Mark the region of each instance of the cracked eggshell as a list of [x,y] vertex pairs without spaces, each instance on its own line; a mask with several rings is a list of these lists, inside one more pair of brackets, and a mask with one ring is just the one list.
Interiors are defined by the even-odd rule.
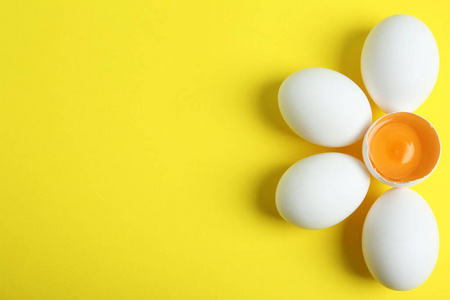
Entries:
[[[373,177],[379,181],[387,185],[394,187],[410,187],[422,182],[426,179],[433,173],[437,166],[439,162],[441,153],[441,146],[439,137],[435,129],[428,120],[419,115],[413,113],[403,112],[395,112],[386,115],[382,117],[377,120],[370,126],[365,135],[363,140],[362,147],[363,160],[368,170]],[[371,142],[371,138],[372,132],[377,125],[382,122],[386,119],[397,114],[405,114],[409,115],[414,118],[414,119],[427,125],[429,131],[434,137],[434,142],[437,149],[434,160],[431,164],[429,168],[427,173],[419,176],[418,175],[416,179],[404,182],[397,181],[387,178],[383,177],[383,175],[378,172],[370,158]]]

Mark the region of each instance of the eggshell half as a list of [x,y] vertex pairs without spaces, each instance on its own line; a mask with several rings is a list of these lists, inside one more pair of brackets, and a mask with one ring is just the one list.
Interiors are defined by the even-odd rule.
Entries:
[[297,162],[286,171],[279,182],[276,193],[276,204],[279,212],[284,219],[297,226],[308,229],[322,229],[335,225],[349,216],[361,203],[365,197],[370,184],[370,176],[363,164],[357,158],[344,154],[331,152],[311,156]]
[[432,272],[438,259],[439,247],[439,235],[437,223],[431,209],[425,200],[417,193],[407,188],[395,188],[386,192],[377,199],[369,211],[364,224],[362,238],[362,245],[365,262],[374,278],[388,288],[401,291],[414,289],[426,281]]
[[376,104],[386,113],[401,111],[413,112],[428,98],[436,82],[439,68],[439,54],[436,40],[427,26],[421,21],[413,16],[401,14],[391,16],[383,20],[374,27],[369,34],[364,44],[361,57],[361,70],[363,80],[368,92]]
[[[432,154],[435,156],[435,161],[434,165],[430,168],[428,173],[414,180],[403,182],[394,181],[384,177],[377,171],[375,167],[372,163],[370,159],[370,136],[371,132],[377,124],[381,122],[390,116],[397,114],[404,114],[403,112],[395,112],[386,115],[380,118],[373,123],[369,128],[366,133],[364,137],[362,148],[363,159],[366,166],[370,173],[374,178],[387,185],[394,187],[410,187],[422,182],[426,179],[433,173],[437,166],[439,162],[441,153],[441,146],[439,137],[436,131],[430,122],[425,119],[419,115],[412,113],[405,113],[405,114],[409,114],[422,121],[427,123],[431,132],[435,135],[435,142],[439,148],[437,152],[433,153],[429,153],[428,156]],[[425,152],[423,155],[427,155]]]

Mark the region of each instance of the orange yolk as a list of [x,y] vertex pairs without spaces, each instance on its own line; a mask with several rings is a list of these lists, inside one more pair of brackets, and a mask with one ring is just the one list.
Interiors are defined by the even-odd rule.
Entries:
[[369,158],[372,166],[380,176],[389,181],[401,183],[416,180],[424,177],[432,171],[439,160],[440,152],[440,145],[439,138],[435,130],[426,120],[415,114],[402,112],[387,115],[378,120],[368,134]]
[[416,169],[420,163],[422,152],[421,142],[416,132],[408,125],[400,123],[392,123],[386,125],[379,129],[372,142],[371,157],[373,163],[379,172],[387,177],[403,180],[409,177]]

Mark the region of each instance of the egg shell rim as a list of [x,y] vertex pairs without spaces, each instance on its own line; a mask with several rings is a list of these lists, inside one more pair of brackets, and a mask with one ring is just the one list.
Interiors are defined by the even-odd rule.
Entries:
[[[442,153],[442,146],[439,135],[437,131],[434,127],[428,120],[421,116],[415,113],[406,111],[395,111],[387,114],[377,119],[369,128],[364,136],[362,148],[362,152],[364,163],[366,167],[372,176],[379,181],[389,186],[394,187],[410,187],[418,184],[422,182],[426,179],[432,174],[439,164]],[[405,113],[412,114],[421,118],[427,122],[428,124],[436,133],[439,145],[439,155],[436,163],[433,168],[428,174],[421,178],[407,182],[401,183],[384,179],[381,174],[377,172],[375,168],[372,164],[369,157],[369,147],[367,139],[370,132],[377,123],[382,119],[392,114],[396,114],[397,113]]]

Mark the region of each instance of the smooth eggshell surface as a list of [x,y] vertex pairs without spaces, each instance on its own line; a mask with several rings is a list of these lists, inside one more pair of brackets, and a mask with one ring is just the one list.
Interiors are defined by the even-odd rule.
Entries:
[[365,132],[370,125],[372,120],[371,108],[367,98],[362,90],[349,78],[333,70],[322,68],[308,68],[296,72],[289,76],[282,84],[279,90],[278,98],[280,111],[283,117],[292,130],[305,139],[319,145],[331,147],[342,147],[353,143],[362,138]]
[[434,36],[426,25],[417,18],[407,15],[394,15],[383,20],[374,27],[369,34],[364,44],[361,59],[361,69],[363,80],[369,94],[376,104],[386,113],[400,111],[413,112],[425,101],[430,94],[436,82],[439,68],[439,57],[438,48]]
[[354,157],[344,154],[331,152],[311,156],[297,162],[286,171],[279,182],[276,193],[276,204],[279,212],[284,219],[297,226],[308,229],[323,229],[339,223],[346,218],[361,204],[368,190],[370,182],[370,176],[363,164]]
[[439,249],[439,234],[436,220],[431,209],[425,200],[417,193],[407,188],[395,188],[386,192],[377,199],[371,208],[364,223],[362,239],[363,252],[366,263],[373,276],[381,283],[387,287],[396,290],[411,290],[425,282],[432,272],[437,261]]

